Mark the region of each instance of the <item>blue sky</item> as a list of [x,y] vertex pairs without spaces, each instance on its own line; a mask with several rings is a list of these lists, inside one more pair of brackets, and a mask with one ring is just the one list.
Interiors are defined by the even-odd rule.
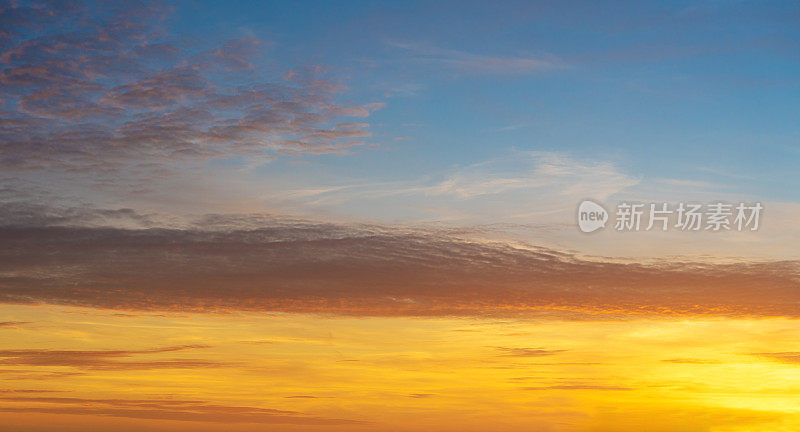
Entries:
[[370,119],[373,139],[383,150],[359,152],[349,157],[324,156],[311,159],[314,170],[367,179],[394,180],[429,174],[506,155],[513,149],[563,152],[584,157],[614,161],[634,175],[722,182],[767,199],[797,200],[800,176],[794,175],[798,159],[800,59],[798,51],[800,9],[788,3],[738,2],[686,2],[597,4],[593,2],[572,2],[559,6],[530,3],[485,3],[367,2],[329,3],[210,2],[180,4],[175,29],[196,41],[225,39],[250,35],[275,43],[263,66],[280,70],[282,65],[322,64],[348,88],[340,97],[362,103],[381,101],[387,104]]

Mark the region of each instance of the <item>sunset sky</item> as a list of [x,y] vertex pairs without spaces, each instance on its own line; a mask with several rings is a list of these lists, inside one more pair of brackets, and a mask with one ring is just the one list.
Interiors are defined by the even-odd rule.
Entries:
[[[0,431],[425,431],[682,432],[797,431],[800,425],[800,178],[800,6],[791,2],[237,2],[64,2],[0,0]],[[616,231],[613,210],[623,203],[719,203],[763,205],[758,230],[680,230]],[[588,198],[612,213],[606,227],[589,235],[577,229],[577,206]]]

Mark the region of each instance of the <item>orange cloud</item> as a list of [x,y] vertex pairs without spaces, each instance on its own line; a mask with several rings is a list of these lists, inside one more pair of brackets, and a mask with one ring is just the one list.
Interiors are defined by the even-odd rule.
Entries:
[[496,349],[501,351],[505,354],[501,354],[501,356],[506,357],[534,357],[549,356],[564,352],[566,350],[551,350],[539,348],[525,348],[503,347],[496,347]]
[[200,401],[164,399],[98,399],[57,397],[0,396],[0,401],[25,403],[46,404],[37,406],[0,406],[0,412],[69,414],[78,415],[94,415],[140,419],[177,420],[181,421],[235,423],[290,424],[321,425],[338,425],[364,423],[360,421],[341,419],[307,416],[300,412],[263,408],[220,405]]
[[8,321],[4,322],[0,322],[0,327],[14,327],[25,324],[29,324],[31,322],[19,321]]
[[621,391],[626,391],[634,389],[626,387],[610,386],[597,385],[583,384],[576,384],[574,385],[554,385],[550,386],[530,387],[525,387],[524,390],[600,390]]
[[800,364],[800,352],[776,352],[772,353],[755,353],[754,355],[761,357],[772,359],[778,361],[789,363],[793,363]]
[[65,350],[32,349],[0,350],[0,365],[21,366],[68,366],[80,369],[93,370],[131,370],[177,368],[200,368],[225,366],[225,363],[196,359],[180,359],[145,361],[126,361],[118,359],[144,354],[153,354],[201,348],[208,348],[205,346],[181,346],[144,350],[105,350],[87,351]]

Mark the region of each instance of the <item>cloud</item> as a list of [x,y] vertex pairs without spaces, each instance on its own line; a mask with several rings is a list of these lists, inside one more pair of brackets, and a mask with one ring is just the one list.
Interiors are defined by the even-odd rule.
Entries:
[[0,365],[7,366],[65,366],[88,370],[127,370],[180,368],[197,368],[220,367],[227,364],[217,362],[195,359],[176,359],[139,361],[119,360],[137,355],[173,352],[191,349],[206,348],[206,346],[189,345],[145,350],[108,350],[88,351],[33,349],[0,350]]
[[31,389],[0,389],[0,393],[4,393],[9,394],[9,393],[14,394],[18,393],[22,394],[39,393],[47,393],[58,392],[57,390],[53,390]]
[[204,401],[168,399],[101,399],[61,397],[0,396],[0,401],[9,402],[26,403],[25,407],[0,405],[0,412],[70,414],[94,415],[140,419],[154,419],[230,423],[293,424],[312,425],[341,425],[362,423],[362,421],[309,416],[299,412],[266,408],[212,404]]
[[564,350],[550,350],[538,348],[527,348],[505,347],[494,347],[502,352],[501,357],[538,357],[555,355],[561,353],[566,351]]
[[321,398],[319,396],[305,395],[295,395],[291,396],[286,396],[283,398],[292,399],[317,399]]
[[724,185],[716,184],[708,182],[692,180],[678,179],[661,178],[659,179],[653,179],[657,182],[669,185],[691,188],[710,189],[721,189],[727,187]]
[[[454,194],[462,198],[472,198],[485,195],[502,193],[520,189],[545,188],[557,188],[562,195],[576,196],[588,194],[605,197],[623,188],[637,184],[639,180],[618,171],[614,165],[608,162],[580,161],[559,153],[547,152],[528,152],[515,154],[513,162],[499,159],[474,165],[458,172],[445,181],[434,187],[429,193],[438,194]],[[510,176],[499,174],[510,172],[502,168],[520,168],[518,164],[530,163],[522,176]],[[512,162],[510,167],[506,162]]]
[[367,117],[382,104],[342,105],[334,99],[341,86],[329,78],[323,67],[313,66],[294,70],[279,78],[266,76],[255,67],[272,44],[251,38],[238,38],[204,50],[174,43],[164,26],[171,9],[159,2],[119,3],[91,6],[78,2],[70,4],[69,11],[58,10],[64,5],[37,3],[27,6],[8,4],[0,12],[0,22],[9,23],[0,37],[0,165],[6,172],[30,170],[65,171],[77,170],[83,174],[113,178],[121,171],[154,164],[146,174],[183,162],[244,156],[265,161],[279,153],[303,154],[341,153],[369,138],[368,123],[343,121],[348,117]]
[[84,375],[86,373],[73,371],[65,371],[49,372],[40,370],[20,369],[0,369],[0,374],[3,374],[3,380],[32,380],[36,381],[59,380],[68,377]]
[[88,205],[77,207],[54,207],[36,203],[21,201],[11,201],[0,204],[0,226],[109,226],[149,227],[156,224],[152,216],[142,214],[131,208],[109,209],[99,209]]
[[580,384],[576,385],[556,385],[550,386],[528,387],[522,388],[525,390],[539,391],[540,390],[590,390],[613,391],[624,391],[633,390],[632,388],[615,386],[592,385],[584,384]]
[[722,362],[715,360],[706,359],[686,358],[675,358],[671,359],[665,359],[660,361],[668,363],[687,364],[721,364]]
[[576,203],[587,197],[603,200],[639,183],[640,179],[622,172],[611,162],[580,159],[556,152],[530,152],[514,151],[509,155],[454,169],[441,175],[429,176],[410,181],[379,183],[362,182],[355,184],[312,186],[290,190],[283,189],[267,195],[275,202],[289,202],[307,207],[327,210],[334,209],[346,214],[357,208],[367,207],[379,215],[396,219],[468,223],[529,222],[562,224],[572,218]]
[[8,321],[4,322],[0,322],[0,327],[15,327],[21,325],[28,324],[31,322],[19,321]]
[[[196,227],[135,229],[41,226],[0,227],[0,303],[45,303],[128,310],[208,311],[233,310],[312,312],[366,315],[542,316],[563,319],[616,319],[634,316],[800,316],[797,307],[800,265],[797,261],[714,264],[678,260],[643,263],[589,259],[547,248],[474,240],[462,231],[322,223],[258,216],[249,222],[246,216],[226,217],[219,215],[206,218]],[[99,352],[75,355],[75,363],[99,367],[141,367],[108,362],[135,352]],[[12,362],[45,361],[53,356],[32,351],[14,353]],[[540,354],[536,350],[507,352],[511,354]]]
[[776,352],[772,353],[754,353],[753,355],[770,359],[777,361],[788,363],[800,364],[800,352]]
[[394,48],[404,51],[409,54],[411,61],[432,65],[444,69],[461,73],[479,75],[485,74],[500,75],[524,75],[566,67],[566,62],[552,55],[499,56],[478,54],[459,50],[444,49],[425,44],[392,41],[387,44]]

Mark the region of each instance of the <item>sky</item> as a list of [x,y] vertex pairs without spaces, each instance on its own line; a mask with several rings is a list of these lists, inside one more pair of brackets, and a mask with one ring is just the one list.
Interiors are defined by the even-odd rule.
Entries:
[[[225,3],[180,2],[168,5],[135,4],[122,11],[122,5],[8,8],[4,77],[7,122],[2,153],[7,201],[69,209],[77,205],[105,210],[129,208],[169,226],[177,216],[194,220],[207,214],[274,214],[313,220],[397,225],[502,226],[492,237],[505,237],[508,225],[518,227],[512,238],[599,255],[635,257],[702,255],[779,259],[792,257],[798,234],[793,222],[798,200],[797,153],[797,8],[790,4],[762,2],[624,3],[609,7],[588,2],[557,6],[539,3],[467,3],[305,2],[300,6],[286,2]],[[765,217],[774,219],[755,234],[707,241],[703,235],[671,236],[661,242],[652,232],[629,238],[602,234],[590,240],[572,230],[575,204],[586,197],[606,202],[765,202]],[[109,32],[109,39],[97,40],[97,32]]]
[[[301,1],[64,2],[0,0],[0,419],[18,430],[380,430],[635,431],[662,417],[658,430],[712,432],[797,430],[797,343],[800,213],[800,6],[790,2],[477,2]],[[668,229],[616,230],[614,220],[624,203],[763,205],[758,230],[680,230],[672,213]],[[579,230],[578,206],[589,199],[610,213],[606,227],[590,234]]]

